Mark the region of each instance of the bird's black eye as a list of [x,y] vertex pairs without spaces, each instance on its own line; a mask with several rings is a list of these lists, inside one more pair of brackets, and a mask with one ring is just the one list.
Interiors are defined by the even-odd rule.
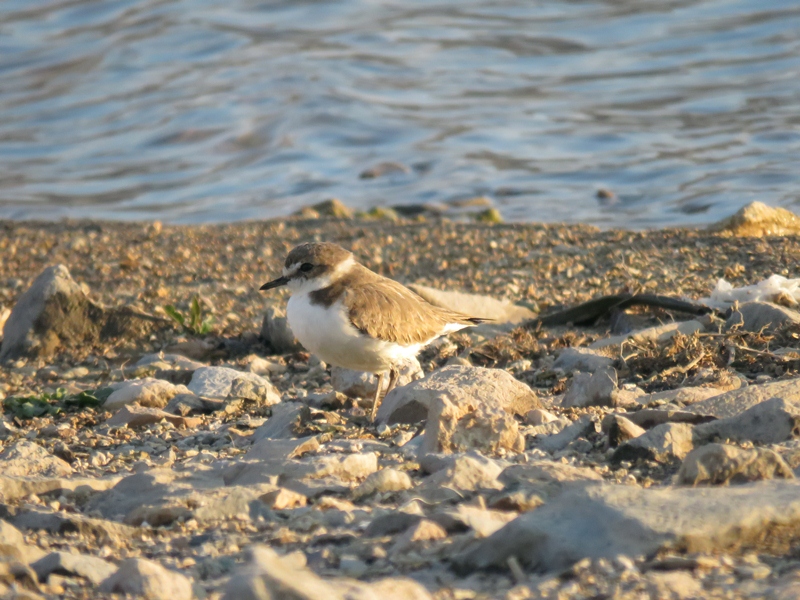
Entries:
[[299,270],[305,272],[307,272],[313,269],[313,265],[310,263],[304,263],[300,266]]

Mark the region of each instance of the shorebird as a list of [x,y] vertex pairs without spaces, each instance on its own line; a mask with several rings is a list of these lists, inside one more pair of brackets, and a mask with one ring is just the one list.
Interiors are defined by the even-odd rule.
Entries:
[[287,318],[294,335],[305,348],[327,363],[345,368],[377,374],[379,380],[370,417],[374,421],[381,399],[381,392],[385,375],[390,374],[386,394],[396,385],[399,374],[398,364],[416,355],[424,347],[440,336],[487,321],[434,305],[401,284],[378,274],[355,261],[352,253],[333,243],[306,243],[296,247],[287,255],[281,276],[261,286],[262,291],[286,285],[292,293],[287,308]]

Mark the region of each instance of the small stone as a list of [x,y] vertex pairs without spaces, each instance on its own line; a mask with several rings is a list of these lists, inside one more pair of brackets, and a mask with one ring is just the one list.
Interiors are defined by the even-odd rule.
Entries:
[[613,448],[618,446],[622,443],[640,436],[646,433],[645,429],[637,425],[621,415],[616,414],[611,416],[611,420],[608,427],[609,445]]
[[517,517],[516,513],[507,511],[491,510],[477,506],[470,506],[462,503],[452,508],[442,508],[433,513],[430,518],[450,532],[457,532],[466,529],[472,529],[478,537],[488,537],[500,529],[510,521]]
[[537,438],[537,444],[540,449],[546,452],[554,453],[564,449],[572,442],[592,432],[596,432],[597,428],[597,423],[591,415],[583,415],[577,420],[563,429],[558,433],[541,438]]
[[194,372],[187,390],[201,397],[224,399],[228,398],[232,390],[233,385],[236,380],[240,380],[252,383],[258,389],[266,389],[269,403],[273,404],[278,403],[274,400],[277,396],[279,402],[280,395],[268,380],[252,373],[240,371],[225,367],[202,367]]
[[332,198],[318,203],[311,206],[312,209],[322,216],[349,219],[353,217],[353,211],[340,200],[336,198]]
[[774,478],[795,478],[792,470],[776,452],[766,448],[743,449],[733,446],[714,443],[695,449],[686,456],[676,476],[676,483],[686,485],[713,484],[735,484]]
[[227,399],[244,399],[255,403],[259,406],[270,406],[279,403],[281,399],[279,392],[267,380],[257,381],[247,378],[239,377],[233,380]]
[[178,394],[172,398],[164,408],[165,412],[178,415],[185,416],[192,414],[206,414],[224,408],[224,402],[201,398],[193,394]]
[[183,394],[189,391],[185,386],[172,384],[166,381],[149,377],[125,382],[117,385],[115,390],[108,396],[103,405],[104,410],[114,411],[126,405],[134,403],[145,407],[164,408],[172,398],[178,394]]
[[395,492],[402,491],[409,489],[414,486],[411,479],[407,473],[393,469],[386,468],[371,474],[353,492],[354,498],[362,498],[377,493]]
[[306,506],[307,502],[306,496],[285,488],[278,488],[280,489],[265,493],[259,499],[270,508],[274,510],[286,510]]
[[447,531],[440,525],[430,520],[422,519],[407,530],[402,535],[398,537],[390,550],[390,554],[402,554],[413,548],[416,542],[433,541],[447,538]]
[[287,464],[284,473],[291,478],[305,478],[318,479],[328,477],[336,477],[343,481],[361,481],[378,469],[378,456],[373,451],[346,455],[321,455],[304,459],[293,464]]
[[694,447],[692,426],[685,423],[665,423],[654,428],[637,437],[627,441],[618,447],[612,458],[616,463],[625,460],[631,461],[642,458],[663,463],[669,463],[675,460],[683,460]]
[[555,421],[559,418],[553,414],[543,409],[535,409],[526,413],[525,420],[526,424],[534,426],[543,425]]
[[166,569],[156,562],[141,558],[130,558],[123,561],[116,572],[102,582],[99,589],[105,593],[117,593],[141,596],[149,600],[190,600],[194,597],[191,581],[182,574]]
[[613,395],[617,388],[617,371],[612,368],[604,368],[592,374],[586,373],[576,373],[566,391],[561,406],[568,407],[611,406],[615,404]]

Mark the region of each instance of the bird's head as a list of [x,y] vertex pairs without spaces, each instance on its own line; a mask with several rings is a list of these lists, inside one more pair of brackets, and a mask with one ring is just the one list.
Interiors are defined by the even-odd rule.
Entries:
[[326,287],[345,273],[355,263],[352,253],[337,245],[329,242],[317,243],[298,244],[287,256],[281,276],[261,286],[260,290],[268,290],[286,285],[294,293],[312,291]]

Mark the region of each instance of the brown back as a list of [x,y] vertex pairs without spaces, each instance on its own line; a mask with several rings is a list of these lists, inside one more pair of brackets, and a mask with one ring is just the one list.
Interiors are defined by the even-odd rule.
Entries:
[[336,281],[329,286],[309,294],[312,303],[330,306],[342,297],[352,325],[363,333],[375,338],[404,345],[411,345],[426,342],[439,335],[447,324],[476,325],[484,320],[435,306],[401,284],[377,274],[360,265],[355,265],[349,274]]

